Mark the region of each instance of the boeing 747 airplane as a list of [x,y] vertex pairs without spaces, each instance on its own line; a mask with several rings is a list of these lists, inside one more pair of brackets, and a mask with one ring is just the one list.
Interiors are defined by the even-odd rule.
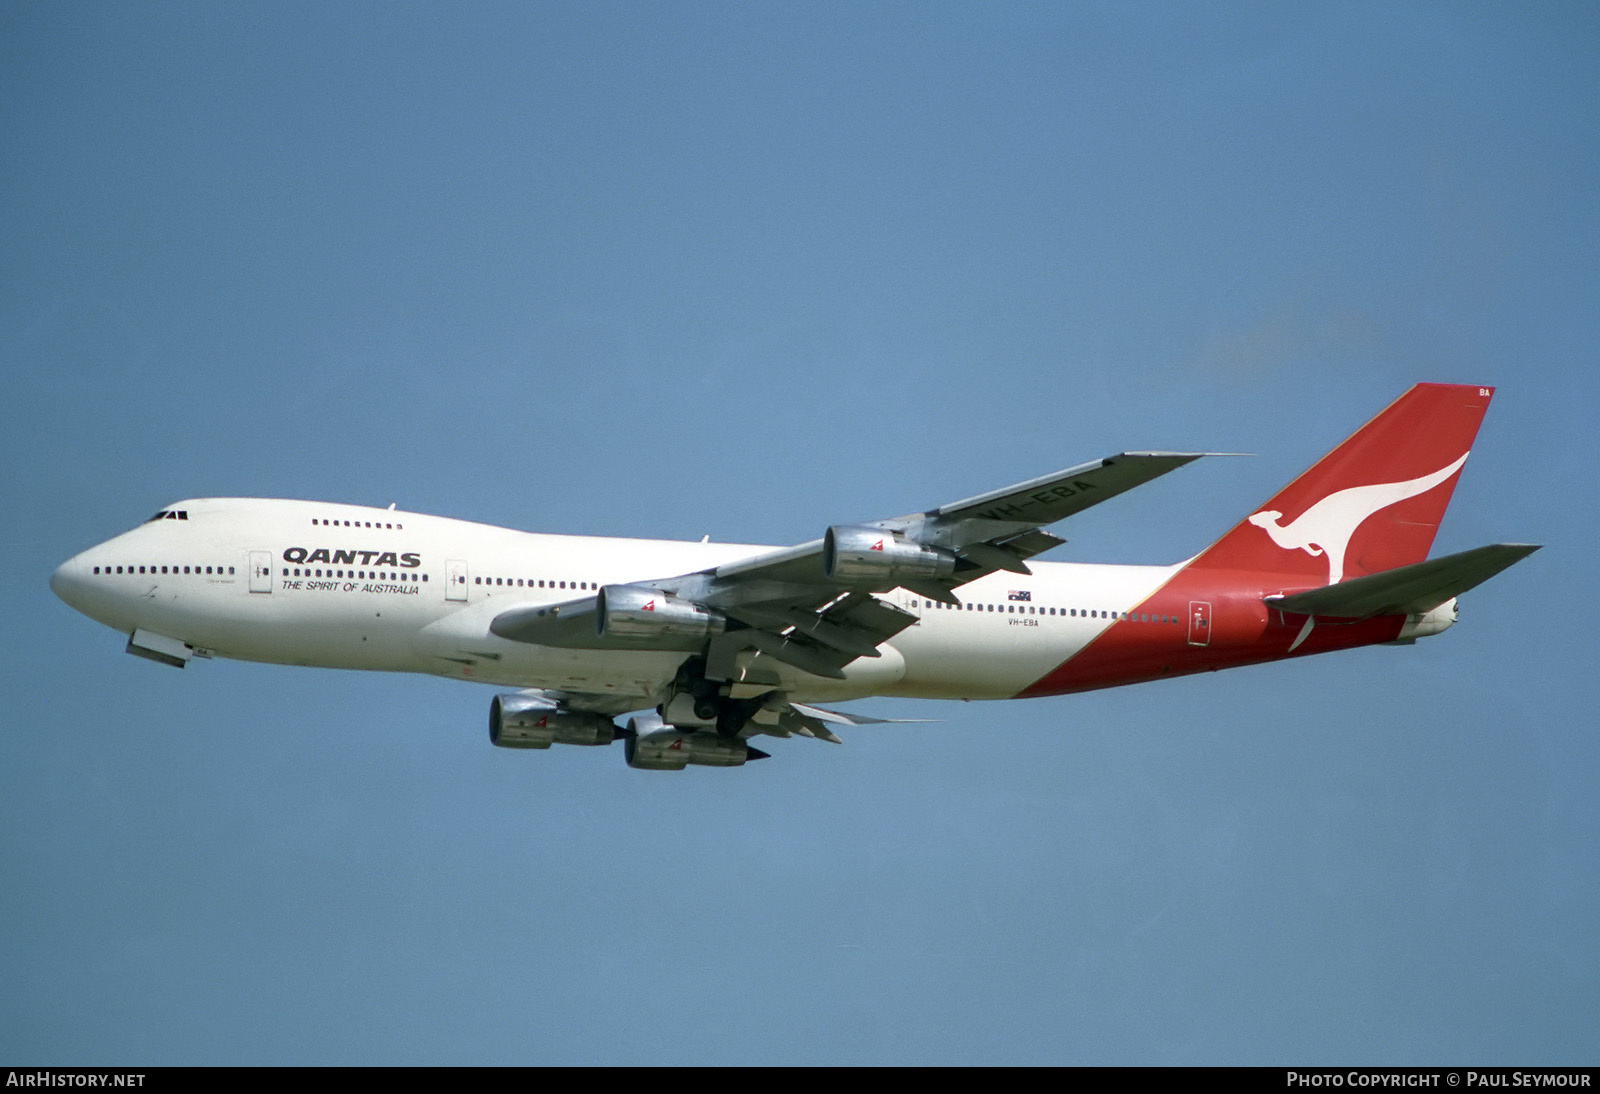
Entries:
[[311,501],[217,498],[173,502],[137,527],[64,562],[50,579],[54,592],[82,613],[129,636],[126,651],[173,667],[213,656],[283,664],[426,673],[517,689],[494,696],[488,723],[493,744],[514,748],[608,744],[621,737],[629,766],[658,770],[737,765],[765,756],[749,738],[798,735],[836,741],[835,727],[881,721],[814,706],[877,695],[964,700],[1052,696],[1438,634],[1457,620],[1456,597],[1536,550],[1535,545],[1497,544],[1429,560],[1427,556],[1492,394],[1492,388],[1420,383],[1196,557],[1164,567],[1030,561],[1063,541],[1043,528],[1200,458],[1204,453],[1128,452],[904,517],[829,526],[821,538],[791,548],[537,534],[388,509]]

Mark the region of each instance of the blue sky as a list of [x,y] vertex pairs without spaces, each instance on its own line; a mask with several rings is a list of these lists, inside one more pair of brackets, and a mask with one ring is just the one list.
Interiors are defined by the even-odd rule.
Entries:
[[[1600,1026],[1594,642],[1582,593],[1593,585],[1600,16],[1586,5],[536,5],[11,5],[0,11],[0,356],[9,607],[0,794],[0,1059],[10,1063],[1594,1063]],[[862,710],[940,723],[856,729],[842,747],[792,739],[749,768],[654,776],[625,769],[619,749],[506,753],[486,741],[488,689],[424,679],[213,662],[177,672],[121,654],[122,640],[53,599],[45,582],[56,563],[182,497],[259,494],[387,504],[534,530],[791,543],[835,523],[908,512],[1128,448],[1245,450],[1257,459],[1201,462],[1062,525],[1061,560],[1171,562],[1195,552],[1417,379],[1500,387],[1435,550],[1526,540],[1546,549],[1463,600],[1461,625],[1430,641],[1083,696],[1001,704],[860,703]]]

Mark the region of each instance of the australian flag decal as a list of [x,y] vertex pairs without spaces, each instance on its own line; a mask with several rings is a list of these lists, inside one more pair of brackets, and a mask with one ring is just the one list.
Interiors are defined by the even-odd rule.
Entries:
[[1011,590],[1008,594],[1008,600],[1015,602],[1027,602],[1031,601],[1031,591],[1027,590]]

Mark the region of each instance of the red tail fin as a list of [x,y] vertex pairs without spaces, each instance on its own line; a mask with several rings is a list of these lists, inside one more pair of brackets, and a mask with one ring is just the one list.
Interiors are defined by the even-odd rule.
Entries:
[[1417,384],[1199,556],[1194,567],[1267,571],[1328,584],[1425,560],[1494,389],[1465,385]]

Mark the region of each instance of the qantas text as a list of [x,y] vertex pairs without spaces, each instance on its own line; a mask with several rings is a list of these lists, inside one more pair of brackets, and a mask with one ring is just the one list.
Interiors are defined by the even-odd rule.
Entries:
[[309,550],[303,547],[289,547],[282,552],[283,559],[292,564],[322,563],[334,565],[354,565],[384,567],[418,568],[422,565],[419,553],[409,552],[403,553],[320,548]]

